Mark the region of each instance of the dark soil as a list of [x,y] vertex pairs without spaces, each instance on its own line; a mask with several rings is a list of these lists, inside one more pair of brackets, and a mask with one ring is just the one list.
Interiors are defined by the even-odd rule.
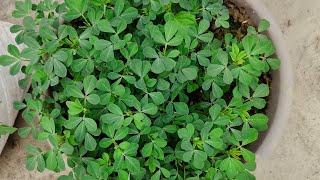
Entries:
[[229,21],[230,25],[230,28],[228,29],[216,28],[213,23],[212,30],[218,39],[223,39],[226,33],[230,33],[234,35],[239,39],[243,38],[247,33],[247,28],[250,26],[254,26],[253,20],[250,17],[247,12],[245,8],[237,6],[232,0],[225,0],[224,3],[228,9],[229,11],[230,17]]
[[233,1],[229,0],[225,0],[225,4],[229,10],[230,18],[230,24],[231,30],[230,28],[231,33],[235,35],[236,37],[240,39],[244,36],[245,36],[247,32],[247,28],[250,26],[254,26],[253,20],[250,17],[247,12],[245,8],[237,6]]

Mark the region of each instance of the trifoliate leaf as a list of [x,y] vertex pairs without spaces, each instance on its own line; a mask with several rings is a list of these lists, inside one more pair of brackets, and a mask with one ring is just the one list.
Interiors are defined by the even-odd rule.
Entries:
[[17,129],[17,128],[12,127],[5,125],[0,125],[0,136],[14,133]]
[[256,98],[265,97],[269,95],[269,89],[268,85],[264,84],[260,84],[255,90],[252,96],[252,97]]
[[84,141],[85,148],[89,151],[94,151],[97,145],[96,140],[88,133],[86,133],[85,138],[85,143]]
[[258,32],[263,32],[269,29],[270,25],[270,24],[267,20],[263,19],[262,19],[259,24],[258,28]]

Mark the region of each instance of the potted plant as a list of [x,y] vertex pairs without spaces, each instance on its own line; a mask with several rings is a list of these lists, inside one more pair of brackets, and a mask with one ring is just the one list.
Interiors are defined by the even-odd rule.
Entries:
[[[13,74],[22,71],[26,76],[19,84],[25,89],[31,82],[31,90],[25,95],[24,102],[14,102],[15,108],[22,111],[22,115],[29,126],[17,130],[21,137],[32,135],[34,139],[50,143],[51,149],[43,149],[30,145],[26,147],[28,155],[26,162],[27,169],[42,171],[46,169],[57,172],[64,171],[67,164],[72,170],[69,174],[59,177],[62,179],[255,179],[251,173],[255,168],[255,154],[246,147],[258,139],[259,132],[264,131],[268,128],[268,117],[264,114],[270,89],[269,71],[279,69],[280,60],[274,57],[275,49],[271,40],[263,33],[271,26],[267,20],[261,20],[257,27],[238,21],[235,16],[229,16],[228,3],[221,0],[188,1],[184,0],[137,0],[131,1],[119,0],[115,1],[103,0],[66,0],[61,3],[46,0],[32,5],[31,0],[17,1],[13,17],[23,18],[23,25],[15,25],[10,28],[13,33],[18,33],[15,41],[19,44],[25,44],[26,48],[21,51],[14,47],[9,51],[10,55],[0,56],[0,65],[11,66]],[[8,132],[13,132],[14,128],[2,126]]]

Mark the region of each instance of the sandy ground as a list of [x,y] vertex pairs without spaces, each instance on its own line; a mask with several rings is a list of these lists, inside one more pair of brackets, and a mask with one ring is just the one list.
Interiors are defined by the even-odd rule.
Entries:
[[[0,157],[0,180],[52,180],[56,179],[57,175],[53,173],[49,172],[40,173],[36,171],[30,172],[25,167],[25,160],[26,154],[24,149],[25,145],[30,144],[37,145],[43,148],[48,148],[46,144],[35,144],[32,138],[22,139],[16,134],[10,136],[6,145]],[[15,127],[24,127],[25,124],[23,120],[19,117],[16,122]]]
[[283,136],[279,144],[269,159],[262,159],[258,157],[258,167],[256,171],[257,179],[266,180],[274,179],[279,180],[295,180],[310,179],[319,180],[320,178],[320,119],[320,85],[319,81],[320,77],[320,23],[320,0],[264,0],[263,1],[278,21],[280,25],[290,54],[295,76],[294,104],[291,112],[291,116],[286,127],[283,131]]
[[[287,128],[283,130],[283,135],[279,144],[270,157],[266,158],[257,157],[257,162],[258,166],[255,173],[258,180],[302,180],[307,179],[316,180],[320,179],[320,112],[320,44],[320,0],[259,0],[265,3],[268,8],[276,18],[283,32],[283,35],[290,54],[295,76],[294,102]],[[48,173],[41,174],[33,172],[28,172],[24,167],[24,158],[23,145],[31,141],[30,139],[24,140],[20,139],[15,135],[10,137],[11,138],[0,158],[0,180],[23,179],[52,179],[56,178],[52,174]],[[14,22],[9,17],[8,13],[13,6],[13,0],[0,0],[0,19]]]

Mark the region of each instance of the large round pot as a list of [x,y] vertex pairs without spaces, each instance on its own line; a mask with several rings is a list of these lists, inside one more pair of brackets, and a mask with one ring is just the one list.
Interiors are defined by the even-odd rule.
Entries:
[[[272,72],[272,78],[271,91],[268,105],[267,113],[270,119],[269,130],[261,135],[259,140],[252,148],[257,150],[257,154],[261,156],[265,156],[269,155],[277,144],[285,127],[289,115],[290,107],[292,101],[293,89],[293,75],[287,52],[286,47],[282,39],[282,33],[277,23],[274,18],[265,7],[263,3],[259,0],[232,0],[240,7],[245,8],[257,25],[260,19],[266,19],[270,22],[271,26],[268,32],[269,37],[272,39],[277,50],[277,56],[281,61],[281,67],[279,71]],[[18,86],[18,80],[22,78],[21,74],[13,77],[9,75],[7,68],[0,67],[0,124],[13,125],[18,112],[12,108],[12,104],[15,100],[19,100],[23,95],[23,91]],[[10,33],[9,28],[11,24],[0,21],[0,54],[5,54],[7,45],[14,42],[14,36]],[[7,137],[0,138],[0,154],[6,141]]]
[[[9,73],[9,68],[0,66],[0,124],[4,124],[6,125],[13,126],[18,113],[13,107],[13,101],[21,100],[24,93],[23,89],[20,89],[18,85],[18,81],[23,78],[23,74],[21,73],[15,76],[11,76]],[[7,54],[7,46],[10,44],[15,44],[15,37],[10,31],[10,27],[12,24],[5,22],[0,21],[0,55]],[[9,136],[4,136],[0,138],[0,155],[2,151],[8,137]]]
[[270,28],[266,34],[272,39],[276,49],[276,55],[281,61],[281,68],[277,71],[272,71],[272,80],[269,100],[268,101],[267,114],[269,117],[269,130],[261,134],[259,140],[250,147],[256,151],[258,156],[266,157],[271,154],[272,151],[275,147],[279,141],[282,133],[286,127],[287,122],[293,97],[293,74],[291,66],[287,52],[286,46],[283,40],[283,34],[278,25],[277,21],[267,9],[264,4],[261,0],[233,0],[238,7],[245,8],[247,12],[256,25],[262,19],[267,19],[270,23]]

